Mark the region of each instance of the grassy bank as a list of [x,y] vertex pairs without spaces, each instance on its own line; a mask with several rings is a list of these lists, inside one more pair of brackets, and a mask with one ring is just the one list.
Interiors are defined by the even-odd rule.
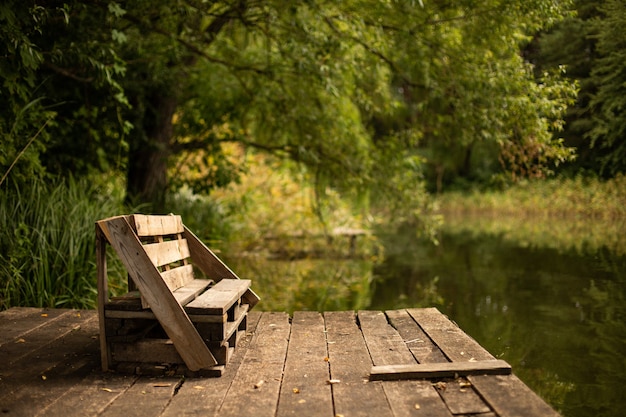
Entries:
[[522,182],[503,191],[494,191],[465,193],[457,192],[444,194],[438,198],[440,209],[444,214],[473,214],[541,218],[594,219],[612,220],[624,218],[626,214],[626,176],[622,175],[607,181],[591,179],[580,176],[573,179],[555,179],[543,181],[534,181]]
[[563,251],[574,250],[580,253],[593,254],[605,249],[622,255],[626,255],[626,177],[620,176],[612,180],[604,181],[579,178],[573,179],[557,179],[540,182],[530,182],[519,184],[504,191],[479,193],[450,193],[438,197],[439,209],[444,218],[444,230],[455,232],[468,231],[477,234],[496,234],[523,246],[534,246],[549,247]]

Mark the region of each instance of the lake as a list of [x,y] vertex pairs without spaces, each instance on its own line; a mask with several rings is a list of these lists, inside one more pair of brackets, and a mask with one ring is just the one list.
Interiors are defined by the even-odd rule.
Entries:
[[449,217],[439,236],[439,245],[420,239],[414,230],[405,227],[401,233],[378,233],[379,248],[353,260],[342,256],[269,261],[263,257],[244,257],[227,260],[240,276],[253,279],[253,285],[264,301],[258,306],[265,310],[319,310],[388,309],[436,306],[495,356],[510,363],[516,375],[566,417],[599,416],[622,416],[626,407],[626,398],[623,394],[626,380],[626,228],[614,222],[600,223],[587,221],[548,219],[490,219]]
[[[492,221],[461,219],[442,231],[438,247],[412,237],[387,236],[385,261],[376,268],[371,308],[379,309],[405,307],[423,300],[439,308],[495,356],[508,361],[520,378],[566,417],[599,416],[623,416],[626,405],[624,390],[626,383],[626,257],[622,251],[623,228],[615,225],[563,225],[555,219],[541,225],[524,218],[520,222],[501,220],[505,226],[500,227]],[[600,243],[598,227],[605,227],[606,246]],[[564,227],[569,232],[551,236],[557,227]],[[532,228],[532,233],[522,230]]]

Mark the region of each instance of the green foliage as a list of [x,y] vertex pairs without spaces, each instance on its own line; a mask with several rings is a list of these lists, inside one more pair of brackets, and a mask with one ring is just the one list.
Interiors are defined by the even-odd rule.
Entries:
[[[96,273],[94,252],[95,244],[94,221],[122,213],[124,209],[121,204],[122,195],[112,193],[120,186],[112,188],[104,182],[68,179],[49,185],[37,180],[17,188],[12,184],[4,184],[0,199],[0,309],[16,306],[94,308],[96,296]],[[114,276],[117,269],[120,282],[112,282],[112,289],[119,291],[125,276],[119,272],[120,265],[112,262],[110,268]]]
[[626,169],[626,103],[626,36],[623,29],[626,19],[626,6],[622,1],[608,0],[599,9],[604,17],[594,22],[597,33],[597,50],[600,56],[591,74],[599,88],[590,103],[590,107],[594,112],[594,124],[588,135],[592,138],[591,147],[596,146],[602,149],[604,154],[601,158],[602,170],[613,175]]

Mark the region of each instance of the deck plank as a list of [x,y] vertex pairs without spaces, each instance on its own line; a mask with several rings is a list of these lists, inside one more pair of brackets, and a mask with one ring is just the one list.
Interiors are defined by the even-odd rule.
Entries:
[[[379,381],[368,381],[373,365],[390,366],[411,363],[438,364],[443,358],[448,362],[466,364],[473,358],[479,361],[495,361],[491,355],[436,309],[346,312],[295,312],[291,320],[286,313],[252,312],[248,315],[248,331],[237,343],[237,349],[220,378],[193,378],[137,376],[101,371],[99,354],[97,312],[93,311],[51,310],[42,315],[42,309],[18,309],[0,313],[0,327],[12,332],[12,342],[0,346],[0,413],[15,416],[65,417],[80,416],[123,416],[170,417],[185,415],[277,417],[296,416],[361,416],[404,417],[421,416],[444,417],[472,416],[491,417],[543,416],[556,417],[557,413],[514,375],[484,375],[461,378]],[[16,334],[19,339],[26,335],[23,342],[15,344]],[[27,348],[23,353],[17,347]]]
[[330,376],[324,321],[322,315],[316,312],[295,312],[292,319],[291,333],[285,366],[284,376],[279,399],[278,417],[311,415],[334,417],[331,387],[328,383]]
[[70,310],[66,309],[47,309],[22,307],[13,309],[6,311],[0,312],[0,346],[13,342],[17,339],[24,339],[27,334],[37,330],[42,326],[46,326],[55,320],[64,315],[70,314]]
[[[77,385],[99,365],[98,344],[97,339],[93,336],[98,334],[98,323],[95,311],[87,311],[77,315],[73,311],[67,317],[74,317],[81,322],[52,341],[35,339],[40,347],[7,366],[2,362],[0,368],[2,375],[0,382],[0,390],[3,394],[0,399],[0,410],[13,416],[27,416],[32,417],[37,412],[32,409],[36,404],[37,410],[45,408],[52,403],[69,389]],[[44,328],[29,334],[34,338],[38,335],[45,335],[48,330]]]
[[557,417],[560,415],[554,410],[543,400],[538,396],[515,375],[508,375],[504,376],[472,376],[467,378],[477,390],[482,397],[486,399],[497,414],[501,417],[515,417],[534,416]]
[[96,373],[92,372],[78,384],[71,387],[47,406],[44,407],[34,416],[39,417],[67,417],[73,413],[69,410],[80,410],[83,416],[93,416],[101,414],[106,409],[132,386],[136,383],[139,377],[135,375],[129,375],[109,373]]
[[[27,321],[33,325],[32,330],[25,331],[22,329],[19,336],[13,340],[0,346],[0,363],[6,366],[10,366],[14,363],[30,355],[34,352],[50,344],[81,326],[86,321],[83,319],[97,319],[93,312],[83,313],[88,317],[81,317],[81,312],[73,310],[66,310],[61,314],[49,313],[38,313],[38,317],[29,317]],[[47,316],[41,317],[42,314]]]
[[451,361],[460,361],[483,360],[495,359],[490,353],[435,308],[425,308],[423,309],[408,309],[409,314],[413,317],[433,341]]
[[381,382],[369,382],[368,377],[372,364],[363,336],[356,322],[354,312],[326,312],[324,315],[327,333],[331,379],[337,383],[332,383],[332,389],[335,407],[335,414],[353,417],[368,416],[384,417],[393,415],[385,396]]
[[387,310],[386,314],[390,323],[398,332],[403,338],[407,346],[415,358],[419,363],[439,363],[448,362],[447,358],[428,336],[419,326],[412,316],[410,316],[407,310],[403,309],[401,310]]
[[264,313],[259,322],[256,332],[233,382],[219,411],[219,416],[242,416],[269,417],[274,416],[277,405],[290,331],[289,316],[285,313]]
[[387,317],[383,312],[377,311],[358,311],[358,317],[362,332],[370,354],[373,364],[377,366],[390,365],[416,364],[416,361],[407,346],[403,339],[393,327],[387,322]]
[[[428,308],[424,309],[410,309],[406,311],[416,322],[424,333],[430,340],[426,352],[431,349],[430,345],[435,343],[442,356],[437,353],[431,353],[424,357],[425,363],[429,363],[430,358],[440,363],[441,357],[448,358],[454,362],[468,362],[474,360],[491,360],[495,359],[492,355],[465,333],[445,316],[435,308]],[[438,391],[449,410],[455,414],[463,412],[470,414],[484,413],[490,410],[490,407],[466,379],[457,379],[456,381],[437,384]]]
[[161,417],[179,417],[182,409],[186,415],[208,416],[215,415],[223,403],[229,389],[237,375],[247,349],[251,342],[251,335],[255,333],[262,314],[259,312],[251,312],[248,316],[248,328],[246,337],[241,340],[233,356],[226,367],[223,375],[219,378],[191,378],[187,379],[171,402],[167,407]]

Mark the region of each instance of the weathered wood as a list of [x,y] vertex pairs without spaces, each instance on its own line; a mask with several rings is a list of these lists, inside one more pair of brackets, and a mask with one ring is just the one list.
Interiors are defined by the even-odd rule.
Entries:
[[171,235],[175,235],[184,232],[182,220],[180,215],[149,215],[135,214],[130,216],[129,222],[131,223],[138,236]]
[[350,312],[325,312],[324,316],[327,333],[331,377],[331,381],[337,381],[332,386],[336,414],[348,416],[374,416],[383,417],[392,415],[382,387],[381,382],[368,382],[368,376],[372,363],[363,336],[357,325],[354,313]]
[[[181,415],[186,415],[209,416],[216,415],[222,404],[227,393],[235,378],[239,375],[238,371],[245,355],[246,350],[250,344],[251,340],[251,335],[244,338],[239,345],[225,370],[223,375],[219,378],[187,378],[184,383],[180,388],[176,396],[174,396],[161,417],[178,417]],[[251,312],[248,316],[249,333],[255,333],[258,324],[262,314],[258,312]]]
[[533,416],[556,417],[560,415],[513,374],[503,376],[470,376],[468,379],[479,393],[490,405],[495,412],[501,417],[516,417]]
[[[188,287],[190,283],[192,283],[196,280],[193,271],[193,267],[191,264],[187,264],[161,272],[161,276],[168,286],[173,291]],[[208,284],[212,281],[206,280],[201,280],[199,281],[204,282]]]
[[[178,303],[184,306],[195,299],[198,295],[205,291],[212,283],[214,281],[202,279],[194,279],[191,281],[187,282],[184,286],[180,287],[173,291],[174,297]],[[186,267],[191,267],[191,265],[187,265]],[[180,267],[175,270],[181,269]]]
[[[454,417],[438,393],[433,387],[431,382],[413,380],[411,381],[385,381],[383,384],[384,390],[389,402],[394,417],[417,417],[421,416],[434,417]],[[486,416],[480,415],[480,417],[488,417]]]
[[101,415],[103,417],[134,417],[159,416],[168,404],[181,383],[181,378],[170,377],[172,378],[146,379],[140,379],[126,391],[115,399],[104,411]]
[[161,242],[146,244],[143,245],[144,250],[154,265],[158,267],[179,261],[189,257],[190,255],[189,249],[186,240],[170,240]]
[[188,314],[223,314],[241,298],[250,287],[250,280],[239,280],[227,279],[219,282],[208,290],[197,297],[191,302],[184,307]]
[[456,379],[438,383],[436,386],[439,393],[449,410],[456,415],[476,415],[480,414],[482,417],[483,413],[487,413],[492,410],[474,390],[469,382],[463,378],[456,378]]
[[389,325],[385,314],[379,311],[359,311],[357,316],[360,324],[361,330],[369,351],[372,361],[376,365],[383,365],[416,364],[416,361],[402,338],[394,328]]
[[145,252],[140,242],[123,216],[99,224],[108,241],[115,249],[127,270],[150,305],[153,312],[191,371],[213,367],[217,362],[195,329],[181,305],[177,302],[172,293],[162,279],[158,271]]
[[415,358],[419,363],[434,363],[449,362],[443,354],[440,349],[436,346],[428,336],[419,326],[415,320],[410,316],[406,310],[391,310],[386,312],[389,322],[398,332],[402,337],[407,346]]
[[85,416],[93,416],[98,415],[102,412],[121,395],[123,395],[132,385],[136,383],[139,377],[135,375],[128,375],[109,373],[101,373],[93,372],[77,384],[70,388],[59,396],[49,405],[44,407],[34,416],[39,417],[68,417],[79,413]]
[[433,379],[472,375],[506,375],[511,373],[511,368],[509,364],[502,360],[486,360],[484,361],[460,362],[434,363],[399,365],[391,365],[373,366],[370,375],[370,380],[388,380],[411,379]]
[[105,314],[105,306],[109,299],[107,271],[106,246],[107,244],[106,238],[100,226],[97,223],[95,226],[96,244],[97,286],[97,308],[99,320],[99,335],[101,362],[102,371],[108,371],[112,360],[110,350],[107,341]]
[[278,417],[289,416],[334,416],[331,386],[328,382],[330,378],[328,355],[325,330],[323,317],[319,313],[313,312],[295,312],[292,321],[291,332],[277,414]]
[[[557,417],[557,413],[513,375],[487,375],[431,380],[367,381],[373,362],[371,357],[384,356],[385,347],[394,349],[388,355],[397,356],[395,349],[400,332],[396,336],[383,315],[376,312],[329,312],[322,314],[311,312],[296,312],[291,320],[285,313],[252,313],[248,315],[250,334],[241,327],[224,346],[219,344],[221,359],[227,359],[233,345],[237,347],[226,368],[222,367],[220,378],[199,378],[200,372],[185,373],[186,378],[174,377],[127,376],[98,370],[98,328],[96,312],[65,310],[50,315],[59,318],[42,325],[36,309],[26,314],[19,312],[0,313],[0,326],[8,315],[27,337],[24,342],[33,344],[21,358],[9,364],[4,356],[0,358],[0,412],[16,416],[40,416],[109,415],[171,417],[183,415],[246,416],[277,416],[300,415],[329,416],[420,416],[443,417],[459,416],[504,417],[508,416]],[[396,316],[404,315],[387,312],[386,317],[397,326]],[[30,330],[21,320],[32,322],[34,329]],[[469,365],[476,362],[461,360],[460,364]],[[141,367],[142,372],[151,372],[149,367]],[[15,348],[0,346],[0,351]],[[177,375],[183,370],[172,367]]]
[[0,312],[0,346],[13,343],[18,339],[23,338],[29,333],[36,331],[40,327],[48,325],[62,316],[67,314],[71,314],[69,310],[57,309],[27,308],[29,307],[18,307],[6,311]]
[[426,308],[424,309],[408,309],[409,314],[413,317],[433,341],[451,361],[456,361],[489,360],[495,358],[479,344],[435,308]]
[[[224,279],[239,279],[239,277],[206,246],[198,237],[185,226],[183,235],[187,241],[190,252],[196,266],[210,279],[217,281]],[[246,303],[252,308],[261,300],[253,290],[249,288],[243,296]]]
[[265,313],[258,324],[257,328],[243,361],[219,411],[220,416],[238,416],[273,417],[276,411],[290,331],[289,316],[284,313]]
[[[21,332],[17,338],[0,346],[0,363],[9,366],[25,358],[27,358],[35,352],[45,347],[59,338],[79,329],[84,320],[81,316],[80,312],[73,310],[62,310],[58,312],[40,313],[39,317],[32,317],[33,324],[37,324],[32,331]],[[95,312],[87,313],[89,318],[95,318]],[[46,320],[42,323],[40,319]],[[42,313],[46,317],[41,317]]]
[[29,333],[38,347],[10,365],[0,359],[0,393],[0,411],[12,416],[34,416],[39,409],[46,407],[54,401],[68,389],[78,384],[98,366],[99,359],[97,342],[94,337],[98,332],[98,323],[95,311],[80,312],[71,310],[69,316],[75,318],[77,324],[66,330],[57,331],[58,336],[52,338],[45,327]]

